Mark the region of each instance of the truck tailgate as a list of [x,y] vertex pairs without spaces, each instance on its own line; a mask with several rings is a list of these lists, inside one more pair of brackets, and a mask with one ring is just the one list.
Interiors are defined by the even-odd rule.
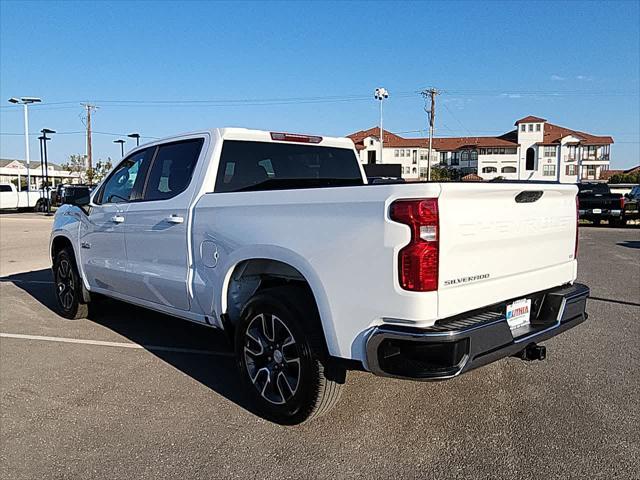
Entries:
[[572,185],[548,184],[443,184],[438,202],[440,214],[440,242],[438,316],[444,318],[495,303],[515,298],[573,281],[576,276],[576,262],[574,256],[576,236],[576,187]]

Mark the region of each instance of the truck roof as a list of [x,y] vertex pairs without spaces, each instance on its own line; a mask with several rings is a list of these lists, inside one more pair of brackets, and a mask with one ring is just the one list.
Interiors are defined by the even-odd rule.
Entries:
[[335,137],[312,134],[306,134],[294,132],[270,131],[251,129],[236,127],[222,127],[212,129],[189,132],[153,140],[141,145],[137,148],[173,140],[178,140],[184,137],[197,135],[208,134],[213,138],[219,136],[224,140],[238,140],[268,142],[299,143],[294,140],[287,140],[285,136],[283,140],[271,138],[273,134],[283,134],[301,138],[313,138],[314,141],[308,143],[323,146],[328,146],[332,147],[353,149],[354,145],[351,139],[344,137]]

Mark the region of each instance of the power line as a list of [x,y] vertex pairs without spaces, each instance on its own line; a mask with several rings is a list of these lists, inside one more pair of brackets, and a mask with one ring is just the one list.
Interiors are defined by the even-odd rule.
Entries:
[[469,129],[466,128],[466,127],[458,118],[447,105],[443,101],[443,105],[448,112],[468,134],[469,136],[473,136]]

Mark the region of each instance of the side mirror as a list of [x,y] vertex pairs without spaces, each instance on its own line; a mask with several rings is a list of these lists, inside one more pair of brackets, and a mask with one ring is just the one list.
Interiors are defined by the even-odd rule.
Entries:
[[90,195],[91,194],[87,193],[86,194],[82,194],[81,196],[70,199],[70,203],[73,205],[80,207],[84,207],[89,205],[90,203]]
[[77,190],[67,190],[66,194],[62,196],[61,203],[66,204],[82,207],[88,206],[90,202],[90,189],[85,189]]

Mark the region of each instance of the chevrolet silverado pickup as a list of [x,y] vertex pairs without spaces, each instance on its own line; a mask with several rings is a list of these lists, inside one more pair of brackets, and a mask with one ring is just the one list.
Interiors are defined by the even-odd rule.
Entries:
[[589,288],[576,282],[578,240],[576,186],[553,183],[401,183],[369,185],[350,139],[230,128],[223,128],[165,139],[138,147],[122,160],[91,194],[57,210],[49,244],[60,315],[72,319],[86,317],[92,297],[107,296],[221,330],[232,340],[238,366],[238,380],[246,386],[260,415],[282,424],[296,424],[321,415],[336,404],[347,370],[360,369],[377,375],[419,380],[445,380],[510,355],[530,360],[545,358],[545,348],[537,344],[584,321]]

